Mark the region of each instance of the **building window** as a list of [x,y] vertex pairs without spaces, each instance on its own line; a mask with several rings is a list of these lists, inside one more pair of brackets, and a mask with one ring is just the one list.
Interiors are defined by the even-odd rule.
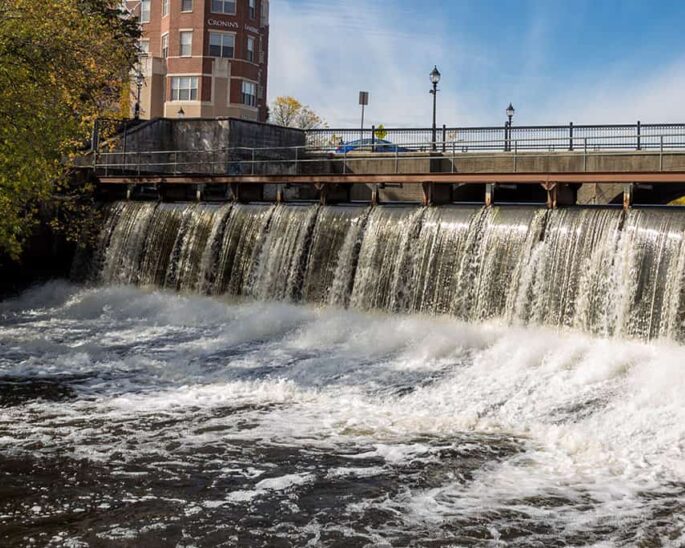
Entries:
[[140,23],[148,23],[150,20],[150,4],[151,4],[150,0],[142,0],[140,3]]
[[242,104],[254,107],[256,107],[257,101],[257,87],[255,83],[247,81],[242,81]]
[[168,33],[161,36],[161,55],[164,59],[168,58],[169,52],[169,37]]
[[261,22],[261,26],[267,26],[269,21],[268,4],[263,0],[262,0],[261,5],[260,18]]
[[195,101],[198,97],[198,77],[171,77],[171,101]]
[[247,39],[247,44],[246,57],[247,61],[252,62],[256,61],[255,60],[255,42],[254,38],[248,36]]
[[193,0],[181,0],[181,11],[184,12],[189,12],[193,10]]
[[209,41],[210,43],[209,52],[210,57],[234,58],[235,39],[235,35],[228,33],[214,32],[210,32],[210,36]]
[[169,0],[162,0],[162,17],[164,17],[168,15],[169,13]]
[[236,0],[212,0],[211,9],[212,13],[220,13],[224,14],[235,15],[236,11]]
[[179,52],[180,56],[192,56],[192,31],[180,31],[180,48]]
[[255,19],[256,17],[256,0],[248,0],[248,14],[250,19]]
[[149,40],[140,40],[139,45],[139,56],[142,57],[148,57],[149,55],[149,50],[150,44]]

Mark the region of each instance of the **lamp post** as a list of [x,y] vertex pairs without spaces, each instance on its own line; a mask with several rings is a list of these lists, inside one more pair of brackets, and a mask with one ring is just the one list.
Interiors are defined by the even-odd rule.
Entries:
[[505,111],[509,121],[505,123],[506,128],[505,133],[505,151],[511,151],[511,136],[512,120],[514,113],[515,115],[515,110],[511,102]]
[[137,89],[136,102],[134,108],[134,119],[138,120],[140,117],[140,112],[141,108],[140,106],[141,96],[141,92],[145,79],[143,73],[137,70],[135,78],[135,82]]
[[429,76],[433,87],[433,89],[429,91],[433,96],[433,110],[432,133],[432,149],[433,151],[437,150],[436,143],[436,117],[437,95],[438,90],[437,87],[441,77],[442,76],[435,65]]

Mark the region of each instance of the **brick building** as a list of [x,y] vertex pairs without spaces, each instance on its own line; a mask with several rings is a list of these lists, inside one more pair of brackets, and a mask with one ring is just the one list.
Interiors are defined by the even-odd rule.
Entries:
[[[142,30],[140,68],[142,86],[140,106],[142,118],[168,117],[233,117],[265,122],[267,115],[266,97],[269,30],[269,0],[137,0],[124,2],[129,11],[139,19]],[[133,77],[132,88],[132,109],[136,101],[137,87]]]

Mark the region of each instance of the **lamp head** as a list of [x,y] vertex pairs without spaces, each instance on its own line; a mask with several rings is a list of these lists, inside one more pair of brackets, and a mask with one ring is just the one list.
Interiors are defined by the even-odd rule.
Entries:
[[434,66],[434,68],[431,72],[429,76],[432,84],[436,85],[440,82],[441,74],[437,68],[437,66]]

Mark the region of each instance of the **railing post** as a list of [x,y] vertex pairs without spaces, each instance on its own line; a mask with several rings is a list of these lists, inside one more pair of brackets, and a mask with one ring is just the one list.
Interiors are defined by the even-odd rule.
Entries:
[[509,141],[509,125],[508,121],[505,121],[504,126],[504,151],[506,152],[508,151],[510,146]]
[[443,146],[442,148],[443,154],[446,150],[446,124],[443,124],[442,131],[442,138]]
[[347,153],[348,151],[346,147],[344,151],[343,168],[343,174],[346,174],[347,170]]
[[300,174],[301,172],[299,165],[299,146],[295,146],[295,174]]
[[372,125],[371,128],[371,151],[374,152],[375,152],[375,125]]
[[255,173],[255,148],[252,148],[252,152],[251,169],[251,174],[254,175]]
[[660,146],[659,167],[659,171],[663,171],[663,156],[664,142],[664,138],[663,134],[661,135],[660,136]]
[[127,162],[127,135],[128,131],[127,130],[127,126],[124,127],[123,149],[123,171],[125,175],[125,173]]
[[573,139],[573,122],[569,122],[569,151],[573,151],[574,150]]
[[455,171],[455,150],[456,144],[453,140],[452,145],[452,155],[451,168],[451,172],[454,173]]
[[641,123],[638,119],[637,124],[637,149],[638,151],[641,150]]
[[[514,144],[513,163],[513,171],[517,173],[517,160],[518,144],[518,140],[514,140]],[[511,144],[510,147],[511,149]]]
[[584,140],[584,147],[583,166],[583,171],[586,172],[587,170],[587,137],[585,137]]

